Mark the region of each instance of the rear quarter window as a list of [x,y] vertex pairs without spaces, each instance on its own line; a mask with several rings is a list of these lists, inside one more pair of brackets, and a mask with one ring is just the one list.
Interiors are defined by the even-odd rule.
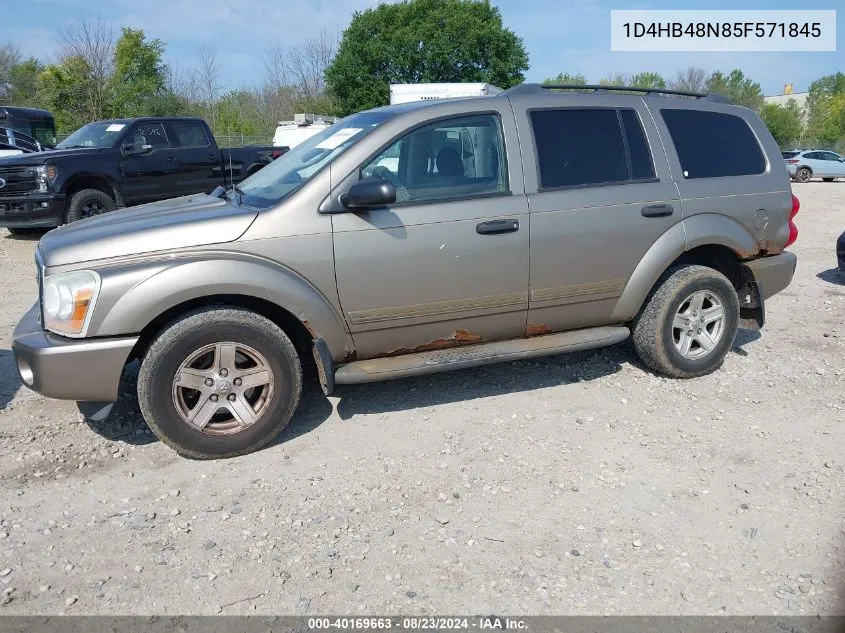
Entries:
[[756,137],[747,122],[740,117],[720,112],[680,109],[661,109],[661,114],[665,122],[679,158],[684,178],[689,179],[763,174],[766,169],[766,159]]

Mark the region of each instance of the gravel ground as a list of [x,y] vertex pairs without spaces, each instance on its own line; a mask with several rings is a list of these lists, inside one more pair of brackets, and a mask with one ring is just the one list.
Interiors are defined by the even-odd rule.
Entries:
[[125,380],[124,395],[107,423],[85,423],[73,403],[45,399],[20,386],[9,349],[12,326],[35,298],[33,240],[15,239],[0,229],[0,292],[6,309],[0,315],[0,613],[13,614],[315,614],[476,613],[527,614],[842,614],[839,580],[845,564],[844,427],[845,278],[835,271],[834,239],[845,227],[845,182],[795,185],[802,204],[796,280],[767,304],[768,322],[761,336],[742,330],[722,370],[691,382],[663,379],[644,370],[626,344],[588,355],[527,361],[389,383],[343,388],[338,397],[324,398],[312,378],[293,422],[276,444],[258,453],[229,461],[195,462],[179,458],[150,434],[137,411],[131,371]]

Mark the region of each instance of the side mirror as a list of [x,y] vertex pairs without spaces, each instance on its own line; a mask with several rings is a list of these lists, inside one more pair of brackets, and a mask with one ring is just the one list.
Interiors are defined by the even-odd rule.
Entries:
[[343,206],[349,209],[363,209],[388,206],[396,201],[396,191],[394,185],[386,180],[375,178],[358,181],[351,186],[347,192],[341,197],[341,202]]

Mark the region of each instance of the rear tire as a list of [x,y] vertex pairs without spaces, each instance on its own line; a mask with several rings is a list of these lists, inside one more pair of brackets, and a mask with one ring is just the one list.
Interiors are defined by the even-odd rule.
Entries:
[[302,384],[302,371],[296,350],[287,335],[271,321],[248,310],[233,308],[205,308],[189,314],[169,325],[152,344],[145,355],[138,375],[138,395],[141,411],[148,425],[159,439],[183,456],[195,459],[228,458],[253,452],[272,442],[290,421],[299,401]]
[[700,265],[672,267],[661,277],[633,324],[633,344],[642,361],[653,370],[675,378],[690,378],[708,374],[720,367],[736,336],[739,317],[739,303],[736,291],[730,281],[716,270]]
[[795,180],[799,182],[804,183],[809,182],[812,176],[812,173],[810,169],[806,167],[801,167],[803,168],[798,169],[795,176]]
[[86,189],[76,192],[71,196],[66,215],[66,223],[70,223],[114,210],[116,206],[114,201],[108,194],[96,189]]

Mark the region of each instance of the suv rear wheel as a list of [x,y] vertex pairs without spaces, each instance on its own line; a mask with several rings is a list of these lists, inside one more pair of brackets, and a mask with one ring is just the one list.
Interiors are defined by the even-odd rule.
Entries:
[[699,264],[671,268],[661,278],[634,323],[633,340],[636,351],[646,365],[659,372],[676,378],[689,378],[711,373],[721,365],[736,336],[739,317],[739,303],[736,291],[730,281],[716,270]]
[[138,379],[138,397],[143,416],[158,438],[183,456],[198,459],[233,457],[254,451],[270,443],[289,422],[297,406],[301,392],[302,372],[297,352],[287,335],[271,321],[248,310],[208,308],[190,314],[169,325],[151,345],[143,360]]

